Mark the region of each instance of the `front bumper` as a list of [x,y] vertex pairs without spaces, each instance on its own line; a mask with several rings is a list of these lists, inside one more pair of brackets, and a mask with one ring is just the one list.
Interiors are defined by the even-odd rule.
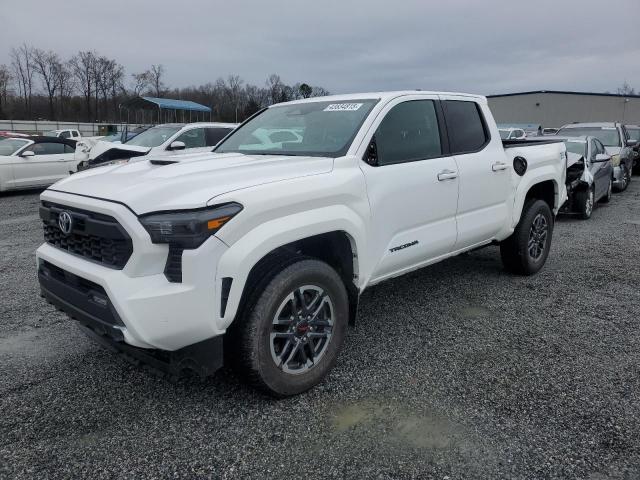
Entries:
[[223,336],[216,336],[171,352],[154,349],[147,349],[131,346],[124,342],[123,329],[124,325],[107,296],[100,287],[53,266],[47,262],[41,260],[38,273],[42,296],[50,303],[79,322],[84,333],[95,341],[110,349],[123,354],[128,360],[141,361],[155,370],[174,378],[180,376],[184,370],[188,369],[204,377],[211,375],[223,365]]
[[[164,274],[169,246],[152,244],[148,235],[134,214],[123,205],[105,201],[56,192],[46,191],[42,196],[43,200],[113,216],[128,233],[133,242],[133,253],[122,271],[107,267],[67,252],[45,243],[36,252],[42,293],[47,299],[92,330],[111,341],[139,348],[174,352],[224,334],[225,329],[220,326],[221,285],[217,285],[216,270],[220,257],[227,249],[226,244],[212,236],[198,250],[184,250],[182,257],[182,283],[170,283]],[[46,269],[61,271],[64,277],[46,276]],[[63,283],[66,278],[72,287],[82,286],[74,289]]]

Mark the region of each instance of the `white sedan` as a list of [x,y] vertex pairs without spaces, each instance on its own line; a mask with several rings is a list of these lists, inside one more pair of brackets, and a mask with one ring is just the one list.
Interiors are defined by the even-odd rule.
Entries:
[[0,192],[4,191],[42,187],[48,186],[69,175],[71,171],[76,171],[76,162],[74,161],[75,141],[67,139],[44,137],[14,138],[8,138],[0,140]]

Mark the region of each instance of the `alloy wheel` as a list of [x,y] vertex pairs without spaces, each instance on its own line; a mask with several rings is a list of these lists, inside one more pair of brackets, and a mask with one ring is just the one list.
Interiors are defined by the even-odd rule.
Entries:
[[593,189],[590,189],[585,202],[585,216],[588,217],[592,214],[594,203],[595,196],[594,191]]
[[278,368],[288,374],[302,374],[317,365],[326,352],[331,341],[334,322],[334,309],[330,298],[324,289],[316,285],[304,285],[289,293],[277,310],[272,322],[272,329],[270,335],[270,346],[272,359]]
[[534,219],[531,226],[528,241],[528,251],[529,255],[534,261],[538,261],[543,256],[546,246],[549,227],[546,217],[542,213],[538,213]]

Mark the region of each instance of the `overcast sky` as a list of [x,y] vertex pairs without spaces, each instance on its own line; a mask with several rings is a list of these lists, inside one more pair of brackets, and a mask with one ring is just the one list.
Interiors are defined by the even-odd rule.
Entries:
[[262,85],[269,73],[279,73],[285,83],[305,82],[325,87],[333,93],[414,88],[461,91],[484,94],[545,89],[585,91],[613,91],[625,81],[640,90],[640,0],[526,0],[384,0],[250,0],[109,0],[104,2],[81,0],[48,1],[20,0],[0,7],[0,63],[9,63],[9,49],[24,42],[68,57],[79,50],[95,50],[122,63],[129,73],[142,71],[157,62],[166,66],[166,83],[171,87],[203,84],[229,74],[239,74],[246,82]]

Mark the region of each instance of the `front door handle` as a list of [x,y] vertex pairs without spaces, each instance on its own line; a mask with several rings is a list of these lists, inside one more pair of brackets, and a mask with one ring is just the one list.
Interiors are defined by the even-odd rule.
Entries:
[[438,181],[442,181],[454,179],[458,176],[457,172],[450,170],[444,170],[437,174]]
[[497,162],[493,164],[492,165],[492,171],[495,171],[493,172],[504,170],[508,168],[508,164],[507,164],[503,162]]

